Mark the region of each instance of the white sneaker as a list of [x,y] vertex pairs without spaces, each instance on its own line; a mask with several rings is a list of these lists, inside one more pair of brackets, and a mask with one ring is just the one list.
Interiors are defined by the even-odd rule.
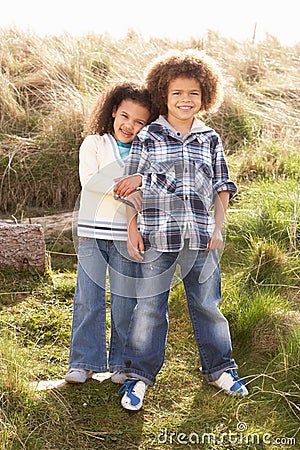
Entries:
[[124,394],[121,400],[121,404],[125,409],[133,411],[139,411],[142,407],[144,397],[147,386],[144,382],[136,379],[127,379],[117,393]]
[[245,381],[241,380],[238,376],[237,372],[233,369],[229,369],[221,374],[219,378],[213,382],[208,383],[224,391],[228,394],[233,395],[232,394],[245,396],[248,395],[248,391],[245,385]]
[[113,383],[119,384],[123,384],[129,376],[120,371],[114,371],[111,376],[110,378]]
[[83,383],[89,378],[92,376],[93,373],[94,372],[79,368],[78,369],[74,368],[71,368],[67,373],[65,376],[65,381],[69,383],[75,383],[73,384],[79,383]]

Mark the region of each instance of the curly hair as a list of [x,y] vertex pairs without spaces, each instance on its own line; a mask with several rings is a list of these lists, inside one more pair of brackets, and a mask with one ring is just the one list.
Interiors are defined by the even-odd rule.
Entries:
[[122,101],[129,99],[135,101],[149,110],[151,114],[148,123],[154,120],[158,115],[153,107],[149,93],[145,86],[132,82],[126,82],[128,81],[115,84],[100,96],[84,128],[83,136],[94,134],[104,135],[105,133],[113,134],[113,129],[114,119],[112,116],[113,111],[117,110]]
[[200,111],[217,111],[223,100],[223,82],[221,74],[213,59],[207,55],[202,51],[194,49],[187,49],[182,51],[178,50],[172,50],[155,60],[153,64],[148,69],[146,76],[146,86],[149,91],[154,105],[158,110],[159,114],[163,115],[167,115],[167,102],[169,82],[179,77],[196,79],[199,83],[201,88],[202,102]]

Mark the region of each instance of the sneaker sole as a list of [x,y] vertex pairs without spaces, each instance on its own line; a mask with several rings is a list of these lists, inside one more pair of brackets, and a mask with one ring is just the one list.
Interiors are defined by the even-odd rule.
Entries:
[[70,380],[65,378],[65,381],[70,384],[84,384],[87,380],[87,379],[83,381],[79,381],[77,379],[76,381],[71,379]]

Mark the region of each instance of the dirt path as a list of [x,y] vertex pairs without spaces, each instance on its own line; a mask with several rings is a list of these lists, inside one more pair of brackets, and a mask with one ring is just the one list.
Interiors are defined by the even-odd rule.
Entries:
[[47,216],[36,217],[32,218],[26,218],[19,222],[12,219],[1,219],[0,224],[13,224],[17,223],[30,224],[40,224],[43,228],[45,236],[47,237],[59,234],[66,232],[70,232],[72,229],[74,211],[71,212],[65,212]]

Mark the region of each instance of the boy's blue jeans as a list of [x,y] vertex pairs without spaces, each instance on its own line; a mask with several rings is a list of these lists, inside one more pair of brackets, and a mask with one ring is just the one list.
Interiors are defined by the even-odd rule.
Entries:
[[168,325],[168,299],[171,282],[177,262],[180,266],[191,320],[202,366],[201,370],[207,381],[214,381],[228,368],[238,368],[231,356],[232,352],[231,339],[227,320],[219,310],[218,305],[221,300],[221,281],[218,254],[215,250],[207,252],[190,250],[186,246],[179,252],[159,252],[151,249],[145,252],[145,258],[141,266],[142,277],[139,281],[137,305],[133,312],[124,353],[125,368],[122,370],[129,375],[141,379],[151,386],[155,383],[157,375],[164,362]]
[[111,314],[111,330],[108,363],[110,371],[118,370],[125,366],[122,361],[123,346],[125,342],[132,312],[136,304],[135,291],[135,285],[136,271],[139,267],[138,263],[130,261],[127,251],[126,242],[85,238],[81,238],[78,250],[78,270],[75,294],[69,360],[69,368],[80,368],[97,372],[107,372],[106,319],[106,303],[107,269],[109,275]]

